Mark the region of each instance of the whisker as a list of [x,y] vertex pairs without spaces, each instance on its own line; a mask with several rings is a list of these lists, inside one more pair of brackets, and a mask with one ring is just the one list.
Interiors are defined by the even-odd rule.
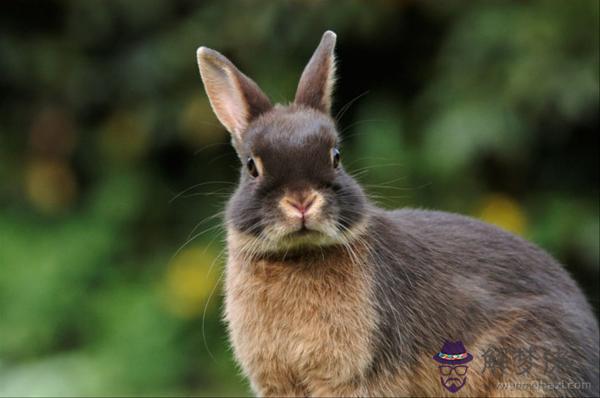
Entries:
[[335,120],[339,122],[344,115],[355,102],[369,93],[369,90],[366,91],[358,95],[346,103],[338,112],[334,118]]
[[207,149],[212,148],[216,146],[227,146],[231,145],[228,143],[218,142],[216,143],[208,144],[199,149],[195,151],[193,155],[196,156]]
[[[365,123],[376,122],[384,122],[387,120],[383,119],[363,119],[365,120],[360,120],[349,125],[345,127],[340,131],[340,135],[344,133],[346,131],[351,128]],[[349,138],[359,134],[367,134],[364,132],[360,132],[348,136],[345,138]]]
[[224,216],[225,212],[226,211],[220,211],[220,212],[204,218],[204,219],[197,223],[190,233],[187,238],[188,239],[194,234],[199,226],[208,221],[218,217],[220,216]]
[[182,245],[181,245],[173,255],[169,261],[170,264],[176,256],[190,243],[194,240],[196,239],[203,234],[212,230],[222,227],[219,223],[218,225],[213,226],[202,231],[194,235],[190,238]]
[[228,198],[231,196],[231,192],[218,192],[214,191],[212,192],[199,192],[180,196],[181,199],[186,199],[194,197],[202,196],[203,197],[211,197]]
[[217,161],[218,160],[231,155],[230,153],[226,153],[212,158],[207,164],[210,165]]
[[176,195],[171,199],[170,198],[169,203],[173,203],[176,199],[190,191],[199,187],[202,186],[213,184],[225,184],[236,185],[236,184],[230,181],[210,181],[206,182],[200,183],[187,188]]
[[[210,349],[207,340],[205,330],[205,320],[208,306],[213,296],[223,277],[224,273],[221,273],[215,284],[212,289],[210,294],[205,303],[202,318],[202,332],[204,345],[209,355],[214,362],[215,358]],[[220,252],[215,258],[211,264],[207,273],[207,278],[213,266],[216,262],[223,254],[227,248],[223,248]]]

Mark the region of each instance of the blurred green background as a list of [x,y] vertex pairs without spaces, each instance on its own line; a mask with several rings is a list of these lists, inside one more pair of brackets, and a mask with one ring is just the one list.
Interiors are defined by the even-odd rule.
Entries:
[[220,316],[223,237],[219,213],[236,180],[239,167],[227,134],[212,114],[197,71],[195,49],[202,44],[222,51],[279,103],[291,100],[300,74],[325,29],[338,32],[339,81],[334,109],[344,138],[343,161],[382,206],[434,208],[473,215],[524,236],[554,254],[578,280],[598,312],[599,232],[598,164],[599,90],[599,1],[211,1],[157,0],[151,1],[74,1],[1,2],[0,20],[0,395],[247,395],[250,391],[235,366]]

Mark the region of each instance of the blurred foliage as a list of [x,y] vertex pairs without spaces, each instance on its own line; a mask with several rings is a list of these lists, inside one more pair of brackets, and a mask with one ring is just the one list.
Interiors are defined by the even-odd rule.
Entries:
[[279,103],[291,100],[301,70],[325,29],[338,32],[339,78],[335,108],[344,140],[344,163],[384,207],[417,206],[471,214],[531,239],[559,258],[585,289],[591,302],[598,308],[599,220],[598,196],[599,2],[591,1],[297,1],[155,1],[143,4],[123,0],[63,1],[2,3],[0,17],[0,249],[0,395],[247,395],[249,391],[234,364],[220,317],[223,237],[219,214],[237,176],[237,160],[226,133],[211,112],[197,72],[194,50],[202,44],[222,51]]

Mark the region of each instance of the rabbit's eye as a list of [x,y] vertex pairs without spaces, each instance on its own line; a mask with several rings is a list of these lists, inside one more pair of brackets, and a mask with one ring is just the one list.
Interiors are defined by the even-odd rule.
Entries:
[[247,168],[250,175],[254,178],[258,177],[258,170],[254,161],[250,156],[247,160],[246,165]]
[[341,157],[340,152],[337,148],[333,148],[335,149],[332,149],[332,163],[334,168],[337,168],[339,165]]

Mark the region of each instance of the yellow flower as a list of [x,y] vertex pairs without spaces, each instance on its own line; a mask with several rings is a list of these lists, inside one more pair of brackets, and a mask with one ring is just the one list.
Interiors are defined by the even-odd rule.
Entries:
[[211,250],[205,247],[196,246],[188,248],[179,253],[169,265],[165,278],[165,296],[167,309],[175,315],[185,318],[191,318],[202,314],[208,301],[208,308],[216,300],[218,292],[216,286],[221,270],[219,257]]
[[524,212],[518,203],[510,197],[504,194],[488,194],[484,199],[477,214],[478,217],[484,221],[495,225],[508,231],[521,235],[525,233],[527,221]]
[[52,159],[36,158],[29,161],[25,171],[25,186],[27,198],[32,205],[37,209],[48,214],[58,213],[68,208],[76,198],[77,194],[77,182],[73,171],[66,161],[59,159]]

